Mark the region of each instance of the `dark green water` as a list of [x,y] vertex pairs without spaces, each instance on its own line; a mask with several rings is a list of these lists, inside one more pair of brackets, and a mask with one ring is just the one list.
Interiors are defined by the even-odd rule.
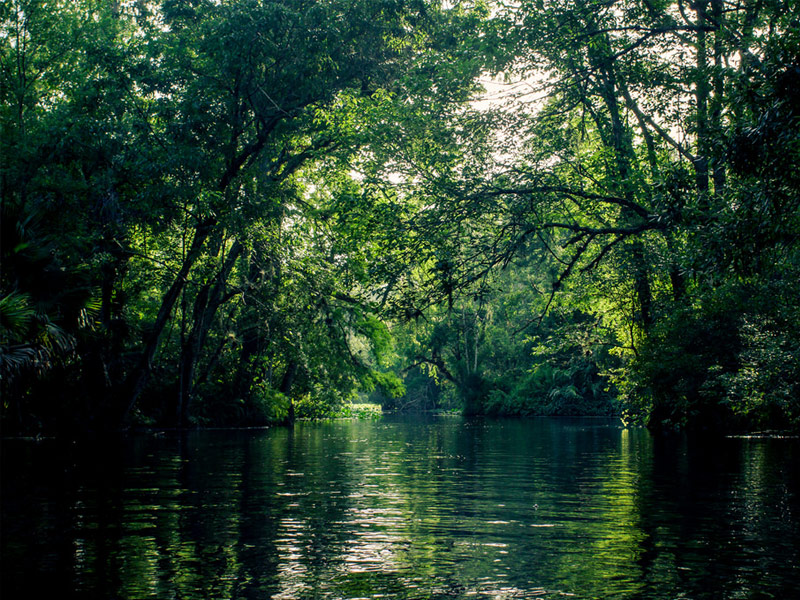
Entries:
[[300,424],[289,430],[150,435],[105,445],[5,440],[2,444],[1,598],[226,598],[581,598],[800,598],[800,445],[796,439],[721,439],[699,443],[680,438],[653,438],[647,431],[623,429],[613,421],[590,419],[548,419],[468,422],[455,418]]

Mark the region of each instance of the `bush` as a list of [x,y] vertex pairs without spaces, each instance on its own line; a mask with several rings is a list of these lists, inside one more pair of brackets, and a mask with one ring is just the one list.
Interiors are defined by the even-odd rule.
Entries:
[[747,426],[797,428],[800,423],[800,334],[798,311],[789,295],[789,286],[779,282],[761,286],[737,282],[708,292],[697,305],[674,312],[655,327],[619,383],[627,404],[629,416],[654,428],[686,427],[724,429]]

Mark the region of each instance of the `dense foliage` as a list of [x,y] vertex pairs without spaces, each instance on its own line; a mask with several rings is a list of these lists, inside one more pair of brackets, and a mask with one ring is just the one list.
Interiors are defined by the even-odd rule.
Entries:
[[370,392],[388,407],[449,408],[488,414],[620,414],[656,427],[800,427],[800,8],[793,2],[524,0],[509,6],[410,0],[207,0],[144,2],[15,0],[0,7],[2,126],[2,283],[0,289],[0,365],[3,429],[262,423],[327,414]]

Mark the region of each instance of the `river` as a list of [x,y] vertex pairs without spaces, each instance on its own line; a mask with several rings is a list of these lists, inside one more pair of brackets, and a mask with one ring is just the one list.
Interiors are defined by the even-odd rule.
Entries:
[[623,428],[617,421],[602,419],[465,420],[457,417],[297,423],[292,429],[146,434],[104,443],[16,440],[2,441],[1,597],[201,599],[488,598],[664,599],[669,598],[794,598],[800,588],[800,441],[793,439],[655,437],[645,430]]

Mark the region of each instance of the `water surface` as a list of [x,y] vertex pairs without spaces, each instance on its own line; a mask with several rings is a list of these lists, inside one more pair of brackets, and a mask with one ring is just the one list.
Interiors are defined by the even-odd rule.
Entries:
[[298,424],[292,429],[148,435],[101,444],[4,440],[2,446],[1,597],[150,598],[166,599],[431,598],[795,598],[800,582],[800,443],[791,439],[722,439],[691,441],[681,437],[655,438],[645,431],[625,429],[611,419],[468,420],[444,418]]

